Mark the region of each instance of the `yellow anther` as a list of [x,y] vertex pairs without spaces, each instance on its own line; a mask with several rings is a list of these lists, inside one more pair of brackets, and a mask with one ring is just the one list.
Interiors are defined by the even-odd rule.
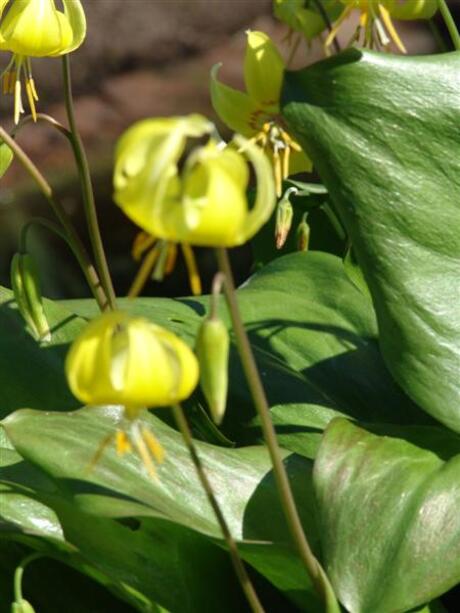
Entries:
[[290,146],[289,144],[285,147],[284,151],[283,160],[283,179],[284,179],[288,178],[289,174],[290,151]]
[[170,242],[168,245],[168,253],[166,262],[165,267],[165,274],[168,275],[172,273],[174,269],[177,259],[177,255],[178,251],[176,243]]
[[145,232],[141,232],[136,235],[134,240],[131,252],[132,257],[135,261],[139,261],[145,252],[155,244],[156,238],[152,236]]
[[157,478],[157,474],[148,448],[144,439],[138,427],[137,423],[133,423],[132,434],[132,440],[133,444],[137,451],[150,477]]
[[196,296],[202,294],[202,289],[201,282],[198,269],[196,264],[196,260],[191,247],[187,244],[182,243],[181,247],[185,262],[188,273],[189,281],[192,294]]
[[31,76],[29,80],[33,96],[35,101],[39,101],[39,97],[35,86],[34,80]]
[[160,250],[156,244],[148,254],[141,265],[139,270],[131,286],[127,295],[130,299],[136,297],[140,294],[152,272],[154,266],[160,254]]
[[387,9],[381,4],[379,4],[379,11],[386,29],[390,36],[393,41],[401,52],[405,54],[407,51],[396,30],[394,26],[389,13]]
[[35,105],[35,101],[31,84],[31,79],[28,78],[26,81],[26,91],[29,104],[33,120],[35,123],[37,120],[37,115]]
[[116,452],[118,456],[123,456],[123,455],[132,451],[132,447],[126,432],[122,430],[118,430],[115,435],[116,443]]
[[277,197],[281,197],[282,193],[282,176],[281,161],[278,149],[274,148],[272,153],[273,157],[273,161],[274,173],[276,193]]
[[165,454],[164,448],[162,446],[153,434],[147,427],[143,427],[141,431],[142,436],[147,446],[155,461],[160,464],[164,462]]

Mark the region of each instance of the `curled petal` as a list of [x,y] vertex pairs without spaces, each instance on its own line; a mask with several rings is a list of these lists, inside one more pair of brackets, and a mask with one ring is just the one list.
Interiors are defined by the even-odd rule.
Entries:
[[275,207],[276,203],[275,185],[272,167],[269,160],[262,150],[253,143],[241,136],[237,135],[234,139],[235,143],[244,153],[253,166],[256,178],[257,186],[256,199],[253,207],[249,212],[235,240],[235,245],[242,244],[251,238],[269,219]]
[[86,17],[80,0],[62,0],[63,3],[64,13],[70,25],[72,32],[72,40],[69,46],[60,53],[69,53],[78,48],[82,43],[86,35]]
[[249,137],[255,134],[258,130],[258,122],[256,121],[260,110],[258,105],[246,94],[228,86],[220,82],[217,78],[218,70],[222,64],[217,64],[211,69],[210,86],[210,91],[212,104],[215,111],[219,117],[231,130],[242,134]]
[[249,31],[247,35],[247,43],[244,64],[244,77],[247,90],[250,98],[263,106],[273,107],[278,108],[283,79],[285,64],[275,45],[265,33],[256,31]]

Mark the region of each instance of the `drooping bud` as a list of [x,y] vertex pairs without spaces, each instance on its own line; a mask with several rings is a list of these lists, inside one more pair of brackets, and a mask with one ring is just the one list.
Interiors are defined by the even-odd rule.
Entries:
[[32,606],[28,601],[24,599],[20,599],[12,604],[11,613],[35,613],[35,609]]
[[310,227],[307,221],[308,213],[305,213],[303,216],[301,221],[297,229],[297,247],[298,251],[308,251],[309,246],[310,232]]
[[20,253],[16,253],[12,259],[11,268],[11,285],[18,308],[30,331],[36,340],[49,342],[51,339],[51,335],[43,304],[38,274],[33,261],[29,254]]
[[198,332],[195,350],[200,366],[200,385],[208,404],[214,422],[219,425],[224,417],[226,407],[228,384],[228,366],[230,341],[228,331],[224,323],[216,316],[211,316],[203,321]]
[[292,225],[293,217],[293,208],[289,199],[291,194],[297,193],[298,189],[294,187],[290,187],[284,194],[277,207],[275,231],[275,243],[277,249],[281,249],[285,243]]
[[5,174],[9,167],[14,157],[13,153],[8,145],[2,141],[0,141],[0,179]]

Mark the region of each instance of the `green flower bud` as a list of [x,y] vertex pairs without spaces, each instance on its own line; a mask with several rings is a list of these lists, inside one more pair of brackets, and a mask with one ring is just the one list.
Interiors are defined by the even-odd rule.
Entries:
[[24,599],[20,599],[22,600],[17,601],[12,604],[11,613],[35,613],[35,611],[31,604],[26,600]]
[[301,221],[297,229],[297,247],[298,251],[308,251],[310,234],[310,227],[307,222],[307,218],[308,214],[306,212],[303,216]]
[[221,320],[215,317],[211,317],[204,320],[198,332],[195,350],[200,366],[200,385],[208,403],[212,418],[216,424],[220,424],[225,413],[228,384],[228,366],[230,338],[227,329]]
[[37,271],[32,259],[29,254],[20,253],[16,253],[12,259],[11,268],[11,284],[18,308],[30,331],[36,340],[49,342],[51,339],[51,335],[48,322],[44,310],[38,275]]
[[9,167],[13,159],[13,153],[6,143],[0,140],[0,179],[5,174]]
[[278,204],[276,216],[275,239],[276,248],[281,249],[285,243],[292,224],[293,214],[293,208],[288,198],[283,198]]

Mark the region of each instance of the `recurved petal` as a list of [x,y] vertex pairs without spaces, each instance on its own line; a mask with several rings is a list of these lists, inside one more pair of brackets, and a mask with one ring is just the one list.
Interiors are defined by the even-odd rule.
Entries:
[[244,64],[244,77],[247,90],[249,97],[260,105],[267,106],[273,106],[279,104],[285,64],[281,56],[273,42],[265,33],[257,31],[249,31],[247,34],[247,43]]
[[254,144],[240,136],[236,136],[234,140],[236,145],[243,151],[254,168],[256,179],[256,197],[254,205],[246,217],[235,240],[235,245],[243,244],[253,236],[269,219],[276,205],[275,182],[271,163],[263,151]]
[[258,117],[261,112],[259,105],[246,94],[228,86],[220,82],[217,78],[218,70],[222,64],[217,64],[211,69],[210,84],[210,91],[212,104],[216,113],[223,122],[233,131],[248,137],[253,136],[258,130]]
[[403,20],[431,19],[437,11],[439,6],[437,0],[405,0],[403,3],[398,0],[385,0],[383,3],[388,10],[391,16],[396,19]]
[[72,39],[70,44],[59,54],[69,53],[79,47],[85,39],[86,33],[86,19],[82,4],[81,4],[80,0],[62,0],[63,4],[64,12],[70,26],[72,33]]

